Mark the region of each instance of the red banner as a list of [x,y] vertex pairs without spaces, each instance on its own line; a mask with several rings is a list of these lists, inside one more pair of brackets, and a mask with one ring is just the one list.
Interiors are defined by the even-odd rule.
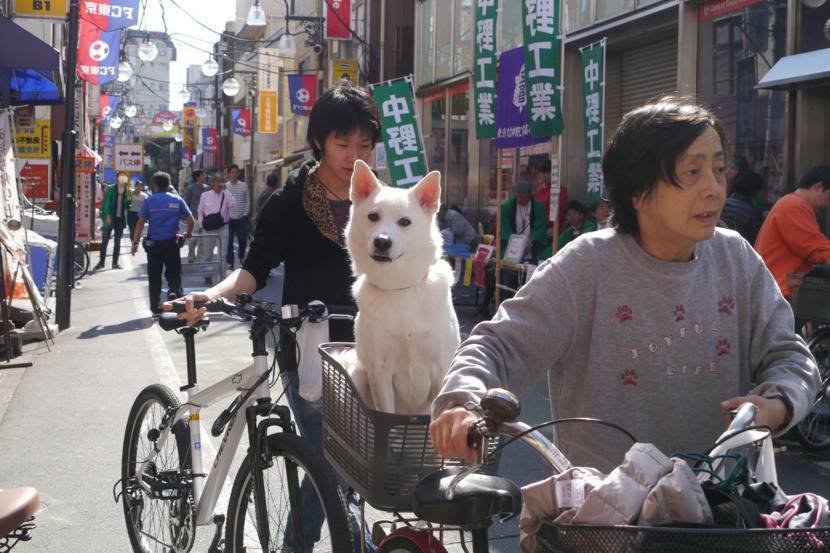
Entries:
[[350,23],[350,0],[325,0],[326,8],[326,24],[325,39],[348,40],[351,38]]
[[216,128],[202,128],[202,145],[203,151],[208,152],[214,152],[218,151],[218,132]]
[[699,6],[699,19],[703,20],[713,18],[731,12],[739,10],[760,2],[762,0],[710,0]]
[[31,162],[27,162],[20,170],[20,176],[26,197],[31,200],[49,200],[49,165],[45,164],[35,164]]

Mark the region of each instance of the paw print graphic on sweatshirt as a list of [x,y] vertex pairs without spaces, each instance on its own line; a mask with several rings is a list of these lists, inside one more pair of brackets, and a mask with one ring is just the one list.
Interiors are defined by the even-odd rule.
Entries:
[[716,351],[718,356],[723,356],[729,354],[731,345],[729,341],[726,338],[718,340],[716,347]]
[[732,298],[728,296],[723,296],[719,302],[719,312],[730,316],[735,307],[735,304]]
[[623,371],[621,376],[623,385],[632,385],[636,386],[638,381],[639,376],[636,370],[631,368],[628,368]]
[[675,321],[677,322],[685,320],[685,310],[683,305],[679,305],[675,307],[674,311]]
[[616,315],[617,320],[618,319],[619,323],[623,324],[627,321],[633,320],[633,310],[627,305],[622,305],[617,308]]

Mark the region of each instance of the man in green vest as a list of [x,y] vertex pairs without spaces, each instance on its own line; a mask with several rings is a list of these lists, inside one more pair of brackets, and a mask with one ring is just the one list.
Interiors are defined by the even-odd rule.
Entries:
[[112,258],[112,269],[119,269],[123,268],[118,262],[123,231],[127,224],[127,215],[131,202],[131,194],[127,185],[129,177],[123,173],[119,173],[115,184],[108,187],[101,205],[102,229],[102,239],[100,253],[100,259],[94,270],[104,269],[105,264],[106,252],[110,238],[114,231],[114,240]]

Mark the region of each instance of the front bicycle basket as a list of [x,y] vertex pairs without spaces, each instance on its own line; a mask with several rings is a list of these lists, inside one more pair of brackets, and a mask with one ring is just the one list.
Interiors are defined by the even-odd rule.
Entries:
[[[432,472],[446,466],[461,465],[461,461],[443,459],[434,452],[428,432],[430,415],[404,415],[385,413],[368,409],[347,372],[337,358],[338,353],[354,347],[354,343],[327,343],[320,346],[323,369],[323,437],[325,457],[345,480],[374,508],[389,511],[411,511],[411,491],[420,479]],[[491,471],[495,470],[497,458],[486,467]],[[494,449],[497,444],[493,440],[490,447]]]
[[802,529],[739,529],[615,526],[554,524],[544,523],[536,534],[542,553],[582,553],[588,551],[602,553],[755,553],[765,552],[786,553],[830,553],[830,528]]

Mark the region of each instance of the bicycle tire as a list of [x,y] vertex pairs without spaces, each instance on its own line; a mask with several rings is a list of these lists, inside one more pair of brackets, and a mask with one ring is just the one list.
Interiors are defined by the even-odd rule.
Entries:
[[86,275],[89,269],[90,260],[89,253],[86,247],[79,242],[75,241],[73,244],[73,268],[74,280],[80,280]]
[[[336,553],[354,553],[345,502],[331,470],[305,441],[295,434],[280,433],[268,436],[273,464],[264,475],[269,522],[276,524],[276,528],[269,526],[271,539],[283,540],[290,514],[289,485],[285,480],[288,467],[293,464],[309,478],[317,497],[321,501],[325,517],[321,530],[328,530],[328,536],[321,534],[318,539],[311,538],[315,546],[303,548],[306,553],[329,551]],[[249,455],[243,462],[235,478],[229,502],[225,544],[227,553],[237,553],[261,551],[252,488],[253,481]],[[271,493],[273,476],[277,476],[276,499]],[[308,518],[304,513],[301,518],[306,522]],[[295,490],[294,494],[299,495],[299,490]],[[268,550],[275,550],[272,545]]]
[[822,451],[830,448],[830,404],[826,399],[826,395],[830,381],[830,328],[824,328],[818,330],[810,340],[808,346],[815,359],[818,366],[821,380],[818,395],[808,415],[796,425],[796,437],[805,449],[813,451]]
[[[127,530],[133,551],[141,553],[160,553],[174,550],[172,541],[177,542],[176,551],[188,551],[193,544],[195,529],[195,521],[192,510],[191,494],[184,493],[182,499],[164,499],[153,497],[143,489],[129,485],[137,467],[137,461],[155,445],[147,434],[153,430],[157,430],[165,414],[171,410],[179,407],[179,401],[170,389],[160,384],[154,384],[145,388],[137,397],[130,412],[125,433],[122,456],[122,484],[124,488],[122,499]],[[157,454],[155,463],[147,467],[146,474],[159,474],[163,472],[175,472],[179,475],[189,472],[191,465],[187,424],[180,420],[172,436],[162,446],[162,450]],[[146,512],[157,517],[148,525],[141,517]],[[179,516],[183,508],[188,511],[183,516]],[[155,531],[161,535],[155,536],[149,533]],[[143,440],[145,447],[139,448]]]
[[429,549],[424,550],[410,538],[401,536],[395,536],[383,542],[376,553],[430,553]]

